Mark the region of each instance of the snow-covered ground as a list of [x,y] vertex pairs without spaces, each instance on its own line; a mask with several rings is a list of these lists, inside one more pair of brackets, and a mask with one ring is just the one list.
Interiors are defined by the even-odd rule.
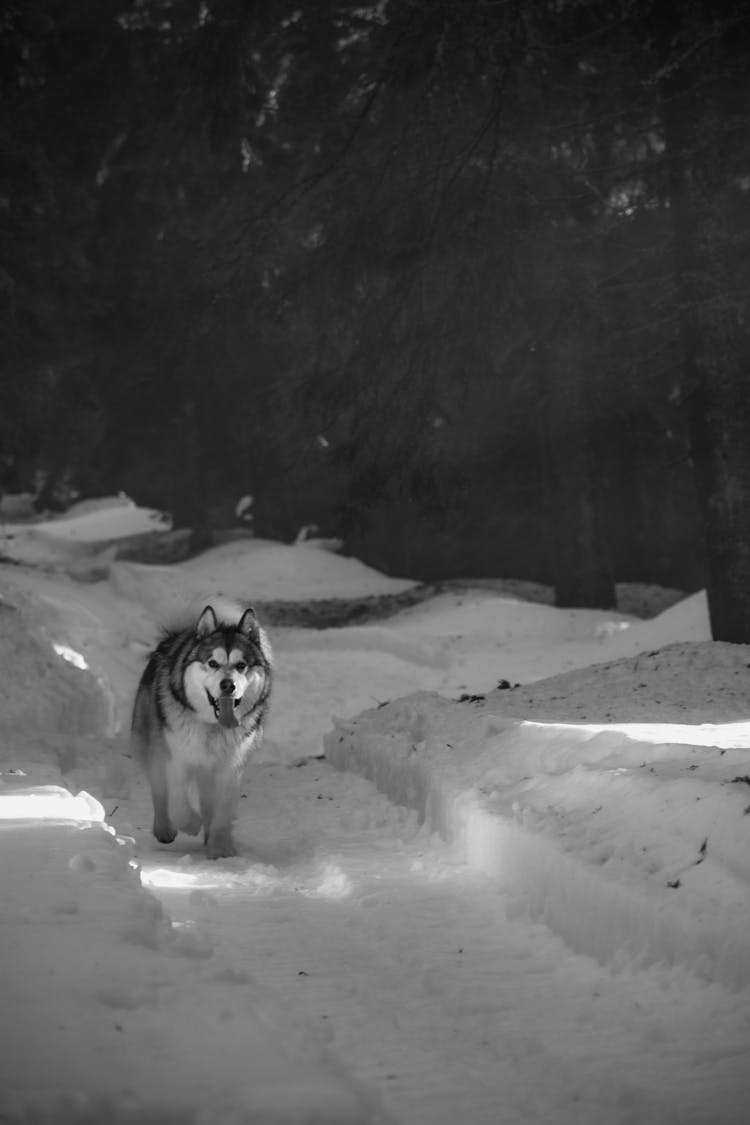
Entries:
[[249,770],[237,831],[241,855],[211,864],[193,838],[163,848],[150,837],[150,802],[127,745],[128,712],[137,678],[161,621],[217,595],[261,600],[360,597],[410,588],[315,546],[242,539],[170,568],[109,561],[100,582],[70,578],[67,550],[153,527],[156,517],[119,500],[87,505],[66,519],[12,530],[16,563],[0,565],[0,830],[2,841],[0,1120],[25,1122],[352,1123],[481,1123],[737,1125],[747,1120],[750,1081],[750,648],[710,643],[705,598],[696,594],[651,620],[531,604],[483,585],[430,599],[376,624],[324,630],[274,629],[277,685],[265,749]]

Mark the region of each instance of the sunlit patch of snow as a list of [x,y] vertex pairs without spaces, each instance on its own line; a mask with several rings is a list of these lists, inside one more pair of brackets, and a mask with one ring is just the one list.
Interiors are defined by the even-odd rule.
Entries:
[[229,889],[240,886],[247,889],[261,889],[266,890],[278,887],[282,883],[281,879],[260,871],[235,872],[218,864],[189,866],[179,863],[173,867],[141,865],[141,879],[144,886],[169,890],[207,890],[219,888]]
[[626,620],[608,620],[601,623],[595,627],[595,635],[600,638],[605,638],[613,636],[618,633],[630,628],[632,623]]
[[88,670],[89,666],[83,655],[64,643],[53,643],[53,649],[57,654],[69,663],[81,670]]
[[104,822],[105,812],[99,801],[85,791],[81,791],[75,796],[65,789],[57,786],[40,786],[36,787],[16,789],[0,794],[0,820],[43,820],[93,822]]
[[296,893],[306,897],[333,900],[340,900],[350,895],[353,889],[352,881],[339,865],[333,862],[325,863],[322,868],[311,873],[303,880],[282,874],[275,868],[255,864],[241,869],[214,863],[208,864],[186,864],[180,860],[174,867],[144,865],[141,870],[141,879],[144,886],[166,890],[181,890],[198,891],[222,889],[227,890],[241,890],[246,893],[265,895],[279,892]]
[[144,886],[150,887],[183,889],[208,885],[195,874],[188,872],[166,868],[159,868],[149,869],[144,866],[141,870],[141,880]]
[[351,894],[353,887],[352,881],[346,873],[335,863],[327,863],[324,867],[320,882],[302,891],[305,896],[335,900],[339,900],[347,897]]
[[222,888],[227,890],[241,888],[246,892],[260,894],[273,892],[288,886],[288,880],[273,868],[259,865],[239,866],[237,860],[221,862],[191,863],[191,856],[185,856],[172,867],[143,864],[141,871],[142,882],[146,886],[168,890],[208,890]]
[[572,723],[524,720],[520,727],[565,732],[574,731],[593,736],[599,734],[619,734],[642,743],[650,743],[655,745],[674,744],[723,748],[750,748],[750,722],[742,721],[717,724],[706,723],[693,725],[667,722],[645,723],[636,722],[626,723]]

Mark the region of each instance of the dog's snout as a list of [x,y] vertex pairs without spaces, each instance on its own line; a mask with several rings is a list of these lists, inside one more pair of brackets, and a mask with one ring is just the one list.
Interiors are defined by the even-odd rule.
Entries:
[[235,685],[233,680],[229,678],[221,679],[219,686],[222,694],[225,695],[232,695],[235,690]]

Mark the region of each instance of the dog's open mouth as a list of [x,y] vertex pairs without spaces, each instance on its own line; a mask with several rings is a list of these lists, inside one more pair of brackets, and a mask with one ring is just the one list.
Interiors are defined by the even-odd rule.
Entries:
[[223,727],[233,728],[239,725],[234,711],[239,707],[240,699],[227,695],[221,695],[218,699],[214,697],[206,690],[208,698],[217,720]]

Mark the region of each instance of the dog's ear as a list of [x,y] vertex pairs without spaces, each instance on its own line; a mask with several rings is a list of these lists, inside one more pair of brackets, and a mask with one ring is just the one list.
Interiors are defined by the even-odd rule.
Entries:
[[257,636],[259,626],[253,607],[248,607],[244,612],[237,627],[239,632],[247,636],[252,637]]
[[196,634],[200,637],[208,636],[218,628],[216,616],[213,609],[209,604],[202,612],[198,620],[196,628]]

